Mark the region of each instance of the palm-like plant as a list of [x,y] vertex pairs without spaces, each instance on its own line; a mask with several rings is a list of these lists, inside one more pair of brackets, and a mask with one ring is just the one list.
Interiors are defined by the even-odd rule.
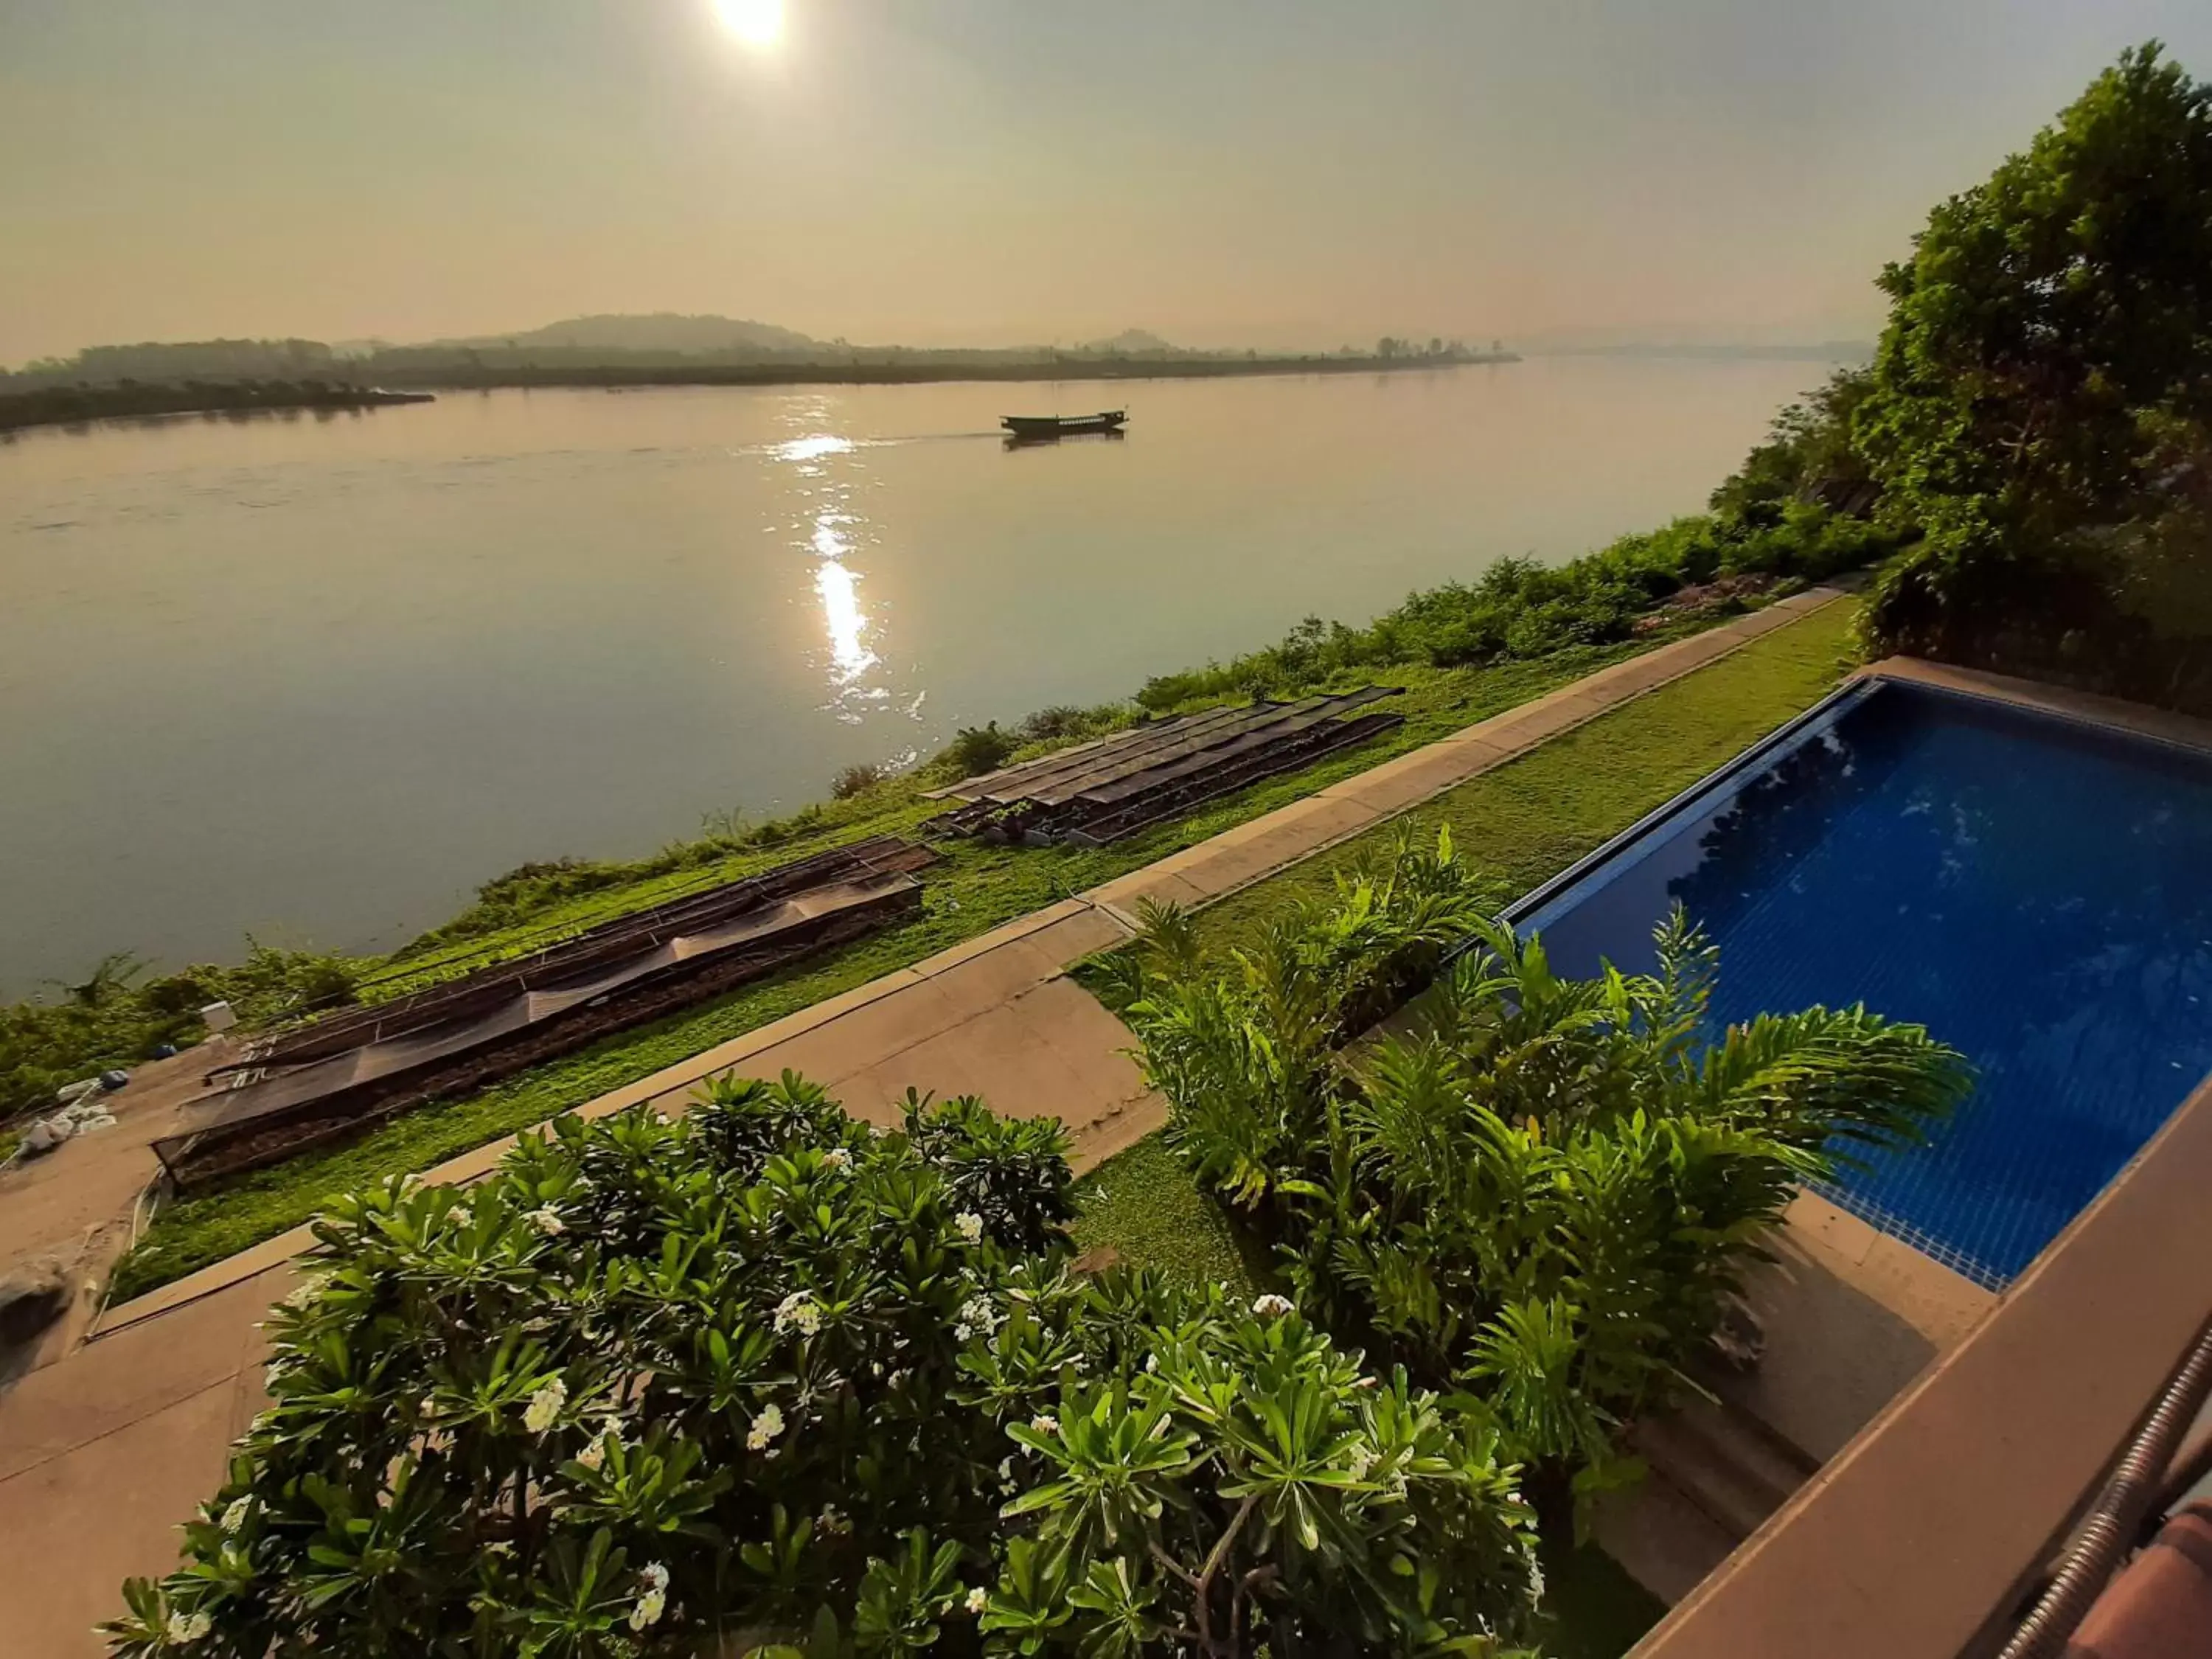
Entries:
[[1203,1178],[1242,1206],[1258,1206],[1302,1157],[1328,1137],[1340,1049],[1401,1005],[1434,975],[1447,949],[1484,920],[1488,891],[1456,855],[1447,830],[1425,846],[1406,830],[1386,854],[1368,855],[1338,878],[1332,902],[1303,902],[1271,921],[1251,947],[1231,951],[1220,973],[1206,960],[1189,917],[1175,905],[1140,904],[1145,933],[1119,961],[1123,1002],[1144,1038],[1140,1057],[1153,1084],[1178,1105],[1170,1132]]
[[[1471,1384],[1488,1402],[1516,1454],[1557,1474],[1605,1474],[1619,1423],[1664,1403],[1707,1343],[1799,1183],[1831,1176],[1853,1147],[1911,1139],[1953,1105],[1968,1085],[1965,1060],[1922,1030],[1855,1008],[1763,1016],[1716,1033],[1710,1015],[1717,953],[1678,909],[1657,929],[1655,972],[1568,980],[1554,974],[1540,942],[1469,911],[1477,887],[1443,841],[1432,859],[1399,843],[1403,880],[1369,869],[1340,885],[1334,907],[1296,908],[1248,949],[1209,964],[1179,915],[1155,917],[1140,993],[1127,1010],[1150,1075],[1174,1105],[1170,1133],[1202,1179],[1274,1233],[1296,1299],[1341,1338],[1389,1354],[1426,1381]],[[1412,970],[1438,954],[1444,929],[1472,942],[1419,1000],[1415,1029],[1361,1041],[1362,1021],[1407,998]]]

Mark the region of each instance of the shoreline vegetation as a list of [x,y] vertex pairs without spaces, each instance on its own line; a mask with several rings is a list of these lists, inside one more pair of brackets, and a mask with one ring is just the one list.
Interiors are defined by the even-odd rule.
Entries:
[[55,386],[21,392],[0,392],[0,434],[41,426],[78,426],[100,421],[148,419],[181,415],[247,416],[264,413],[308,411],[337,413],[435,401],[432,392],[319,381],[256,381],[152,384],[127,380],[111,385]]

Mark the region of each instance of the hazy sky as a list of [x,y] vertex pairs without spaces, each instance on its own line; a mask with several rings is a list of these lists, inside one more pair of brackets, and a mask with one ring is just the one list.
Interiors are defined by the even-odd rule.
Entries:
[[1388,331],[1529,337],[1565,329],[1719,339],[1868,336],[1880,311],[1869,280],[1942,195],[1975,181],[2128,44],[2157,34],[2201,76],[2212,74],[2212,3],[2180,0],[792,0],[774,47],[748,46],[705,0],[0,0],[0,363],[101,342],[234,335],[411,338],[510,330],[591,311],[715,311],[862,341],[1073,340],[1140,325],[1191,343],[1332,345]]

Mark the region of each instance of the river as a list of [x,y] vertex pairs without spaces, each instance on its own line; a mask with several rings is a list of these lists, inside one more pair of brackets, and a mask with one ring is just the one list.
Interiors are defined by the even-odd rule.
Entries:
[[[1577,358],[1376,375],[1117,384],[459,392],[421,407],[25,431],[0,447],[0,998],[20,996],[121,949],[164,966],[239,955],[244,939],[354,951],[388,948],[458,909],[476,884],[531,858],[639,855],[732,809],[769,817],[822,796],[842,766],[932,752],[959,726],[1129,695],[1148,676],[1266,643],[1306,614],[1363,620],[1407,593],[1518,553],[1555,560],[1697,507],[1784,402],[1825,375],[1818,362]],[[1130,410],[1127,436],[1006,451],[992,431],[1002,412],[1084,412],[1109,402]]]

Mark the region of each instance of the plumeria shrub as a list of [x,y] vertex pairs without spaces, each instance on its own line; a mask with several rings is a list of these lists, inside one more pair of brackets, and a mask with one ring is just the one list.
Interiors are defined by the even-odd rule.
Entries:
[[901,1131],[880,1135],[848,1118],[821,1090],[792,1078],[718,1085],[681,1120],[640,1109],[527,1139],[489,1182],[467,1192],[394,1182],[342,1200],[316,1225],[321,1249],[301,1289],[271,1317],[270,1404],[237,1448],[228,1480],[186,1531],[185,1565],[159,1584],[134,1581],[112,1640],[127,1655],[595,1656],[788,1650],[815,1659],[908,1652],[1238,1656],[1312,1648],[1373,1654],[1502,1651],[1525,1628],[1537,1591],[1531,1519],[1492,1429],[1394,1374],[1378,1377],[1277,1296],[1249,1309],[1132,1273],[1077,1274],[1061,1231],[1072,1185],[1058,1124],[997,1120],[975,1102],[909,1099]]
[[[1557,1521],[1576,1480],[1589,1491],[1629,1470],[1615,1453],[1623,1423],[1664,1405],[1719,1333],[1741,1279],[1801,1182],[1831,1176],[1848,1145],[1906,1139],[1949,1108],[1967,1085],[1964,1060],[1921,1030],[1853,1008],[1768,1016],[1717,1032],[1709,1018],[1717,955],[1678,911],[1658,932],[1656,973],[1572,981],[1554,975],[1540,944],[1486,921],[1468,926],[1473,944],[1386,1036],[1365,1036],[1352,1009],[1370,1006],[1370,981],[1340,969],[1346,933],[1363,930],[1358,962],[1433,949],[1425,912],[1377,910],[1364,876],[1328,906],[1295,911],[1249,950],[1208,959],[1174,916],[1159,918],[1134,964],[1128,1012],[1150,1076],[1172,1103],[1170,1134],[1203,1181],[1278,1243],[1285,1279],[1302,1307],[1340,1340],[1408,1367],[1419,1382],[1471,1389],[1492,1413]],[[1437,859],[1420,859],[1416,880],[1433,881]]]

